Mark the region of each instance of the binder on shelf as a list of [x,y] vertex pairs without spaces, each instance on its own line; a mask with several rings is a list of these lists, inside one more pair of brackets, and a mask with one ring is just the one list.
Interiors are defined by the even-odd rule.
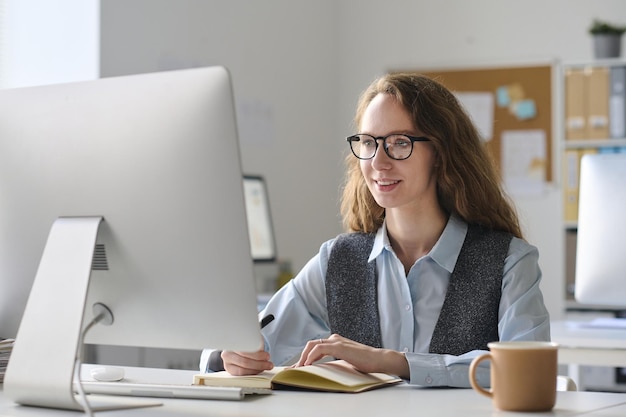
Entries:
[[591,67],[586,69],[585,74],[586,74],[585,93],[588,105],[587,112],[587,131],[586,138],[593,139],[607,139],[610,137],[609,126],[609,106],[610,72],[608,67]]
[[614,147],[604,146],[597,149],[597,152],[601,154],[613,154],[622,152],[620,147]]
[[610,87],[609,110],[609,122],[610,138],[622,138],[626,137],[626,66],[615,66],[610,68]]
[[567,149],[565,152],[564,171],[564,221],[568,223],[576,223],[578,219],[579,193],[580,165],[581,160],[584,155],[598,153],[598,148],[585,148],[581,149]]
[[565,240],[565,265],[566,287],[566,300],[575,300],[574,296],[575,292],[576,247],[577,239],[577,231],[571,229],[566,231]]
[[587,133],[586,123],[587,119],[585,91],[585,73],[583,69],[573,68],[565,70],[565,127],[566,139],[571,140],[577,140],[584,139]]
[[578,193],[579,171],[579,150],[575,149],[566,149],[564,156],[564,182],[563,190],[564,194],[564,218],[565,222],[576,222],[578,215]]

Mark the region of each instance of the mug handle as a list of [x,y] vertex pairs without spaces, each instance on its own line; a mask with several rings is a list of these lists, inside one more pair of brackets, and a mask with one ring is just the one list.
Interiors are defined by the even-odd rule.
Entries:
[[471,363],[469,369],[469,378],[472,388],[481,394],[491,398],[493,397],[492,391],[487,390],[480,386],[476,380],[476,371],[478,367],[479,363],[483,362],[485,360],[491,360],[492,358],[491,353],[485,353],[475,358]]

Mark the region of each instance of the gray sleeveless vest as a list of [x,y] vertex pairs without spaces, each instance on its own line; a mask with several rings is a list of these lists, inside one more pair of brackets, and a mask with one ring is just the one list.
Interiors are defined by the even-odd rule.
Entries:
[[[442,308],[432,336],[429,351],[433,353],[459,355],[475,349],[487,350],[487,342],[499,340],[498,327],[498,315],[504,263],[512,237],[509,233],[487,230],[475,225],[470,225],[450,280]],[[375,234],[347,233],[337,237],[330,254],[326,279],[327,305],[331,332],[374,347],[382,347],[377,292],[377,277],[375,261],[367,262],[375,239]]]

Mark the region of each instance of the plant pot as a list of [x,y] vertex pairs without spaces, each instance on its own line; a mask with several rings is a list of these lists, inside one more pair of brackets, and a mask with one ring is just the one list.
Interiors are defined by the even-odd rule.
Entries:
[[615,58],[620,56],[621,52],[621,35],[617,34],[594,34],[593,37],[594,54],[595,58],[599,59],[608,58]]

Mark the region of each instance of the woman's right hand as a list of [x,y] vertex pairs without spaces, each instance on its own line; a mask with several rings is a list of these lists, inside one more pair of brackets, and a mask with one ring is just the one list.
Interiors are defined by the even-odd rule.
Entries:
[[271,370],[274,366],[270,359],[270,354],[264,350],[260,350],[255,352],[247,352],[223,351],[221,354],[225,370],[232,375],[238,376],[247,375],[254,375],[266,370]]

